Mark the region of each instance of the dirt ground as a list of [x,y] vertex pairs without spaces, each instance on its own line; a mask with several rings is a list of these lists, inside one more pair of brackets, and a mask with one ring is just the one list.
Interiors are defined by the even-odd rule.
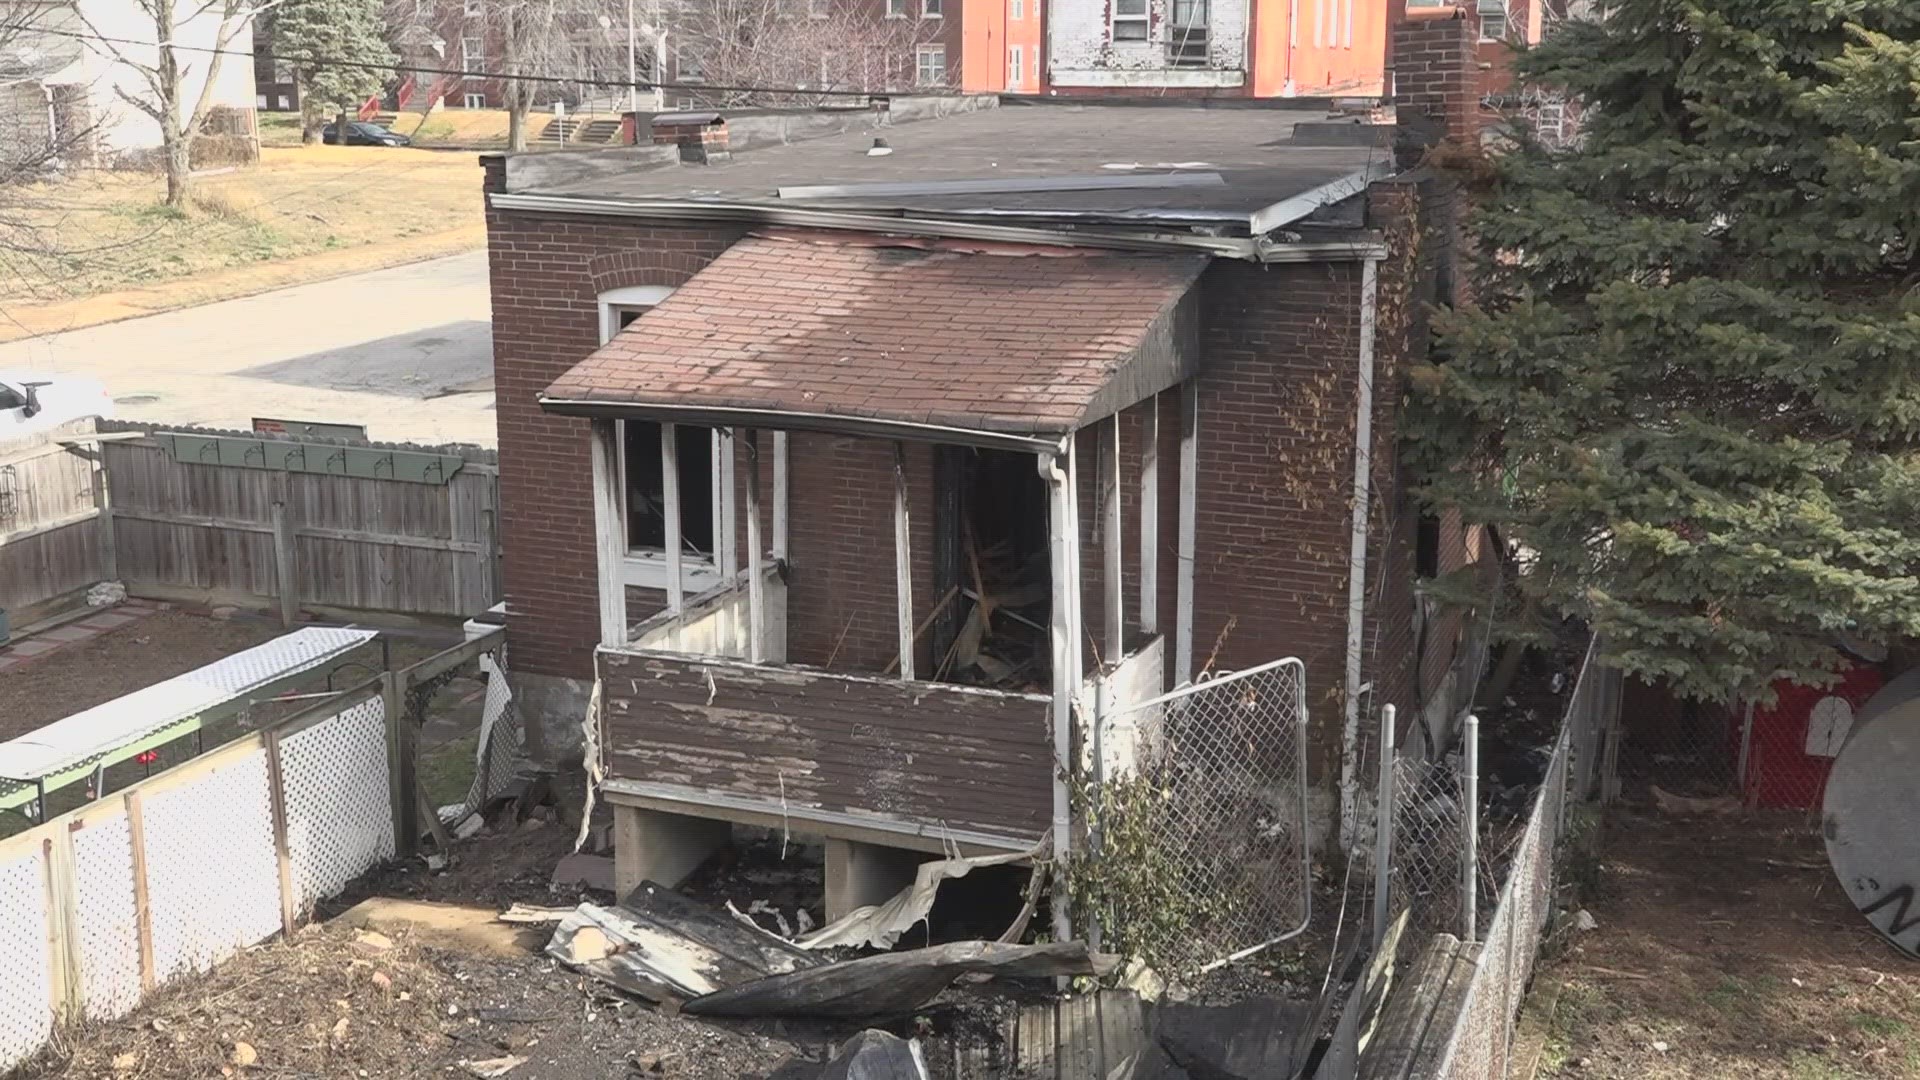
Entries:
[[14,669],[0,683],[0,740],[14,738],[71,714],[178,675],[273,638],[283,631],[267,621],[242,618],[224,621],[184,611],[170,610],[153,615]]
[[[1612,812],[1600,840],[1601,858],[1585,903],[1599,925],[1541,968],[1530,1005],[1534,1020],[1548,1018],[1538,1076],[1603,1080],[1679,1080],[1683,1078],[1780,1078],[1784,1080],[1854,1080],[1920,1076],[1920,965],[1891,948],[1858,916],[1834,880],[1817,833],[1804,812],[1759,812],[1679,818],[1623,807]],[[1525,1080],[1527,1061],[1512,1075]]]

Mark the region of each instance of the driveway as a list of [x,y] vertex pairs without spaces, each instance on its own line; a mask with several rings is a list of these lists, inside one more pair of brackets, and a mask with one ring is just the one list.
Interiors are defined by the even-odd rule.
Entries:
[[104,382],[121,418],[247,429],[253,417],[363,424],[375,440],[496,445],[487,255],[479,251],[140,318],[0,345],[0,369],[84,375]]

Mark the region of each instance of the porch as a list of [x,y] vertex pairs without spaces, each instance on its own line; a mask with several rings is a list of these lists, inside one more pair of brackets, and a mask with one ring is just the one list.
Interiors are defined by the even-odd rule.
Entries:
[[[1075,840],[1066,772],[1125,769],[1153,736],[1113,717],[1190,675],[1198,353],[1192,286],[1205,263],[1186,257],[1077,256],[1047,259],[747,241],[640,316],[545,394],[546,409],[591,419],[601,645],[595,657],[603,793],[619,810],[616,856],[619,883],[675,880],[725,840],[730,823],[765,825],[828,839],[828,912],[883,898],[922,853],[1040,852],[1065,857]],[[970,288],[1004,289],[1026,308],[989,307],[988,317],[1025,328],[1004,359],[978,360],[974,341],[903,346],[889,320],[954,295],[957,271]],[[748,297],[733,254],[751,246],[757,292],[818,288],[822,264],[844,259],[887,288],[918,293],[873,300],[880,326],[830,334],[794,315],[792,297]],[[656,504],[662,611],[636,619],[629,567],[634,503]],[[1122,312],[1090,320],[1083,307],[1103,286],[1128,288]],[[1175,580],[1172,648],[1160,632],[1162,565]],[[636,469],[630,459],[636,426],[657,450],[659,464]],[[712,488],[681,460],[711,445]],[[709,533],[687,544],[688,493]],[[1178,483],[1160,468],[1163,444],[1179,457]],[[725,337],[720,360],[688,339]],[[835,356],[797,355],[825,337]]]

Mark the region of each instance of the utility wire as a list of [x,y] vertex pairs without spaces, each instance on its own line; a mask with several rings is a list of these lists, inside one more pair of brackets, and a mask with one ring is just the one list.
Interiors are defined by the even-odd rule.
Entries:
[[[602,78],[590,75],[541,75],[447,68],[430,68],[395,62],[372,62],[311,55],[284,55],[265,50],[243,50],[169,43],[168,47],[176,51],[227,56],[242,56],[269,63],[287,63],[297,66],[346,68],[384,72],[459,76],[468,79],[580,84],[638,90],[676,90],[692,92],[767,93],[868,98],[891,96],[908,91],[846,90],[787,86],[722,85],[705,82],[652,82]],[[66,30],[42,29],[34,32],[94,42],[157,48],[156,42]],[[961,96],[949,89],[915,87],[910,90],[918,96]]]

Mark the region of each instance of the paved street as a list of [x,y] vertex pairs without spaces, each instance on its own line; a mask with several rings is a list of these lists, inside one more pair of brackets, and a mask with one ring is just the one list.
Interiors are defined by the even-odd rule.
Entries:
[[253,417],[365,424],[375,440],[496,444],[486,253],[479,251],[0,346],[0,369],[82,374],[103,381],[122,418],[248,428]]

